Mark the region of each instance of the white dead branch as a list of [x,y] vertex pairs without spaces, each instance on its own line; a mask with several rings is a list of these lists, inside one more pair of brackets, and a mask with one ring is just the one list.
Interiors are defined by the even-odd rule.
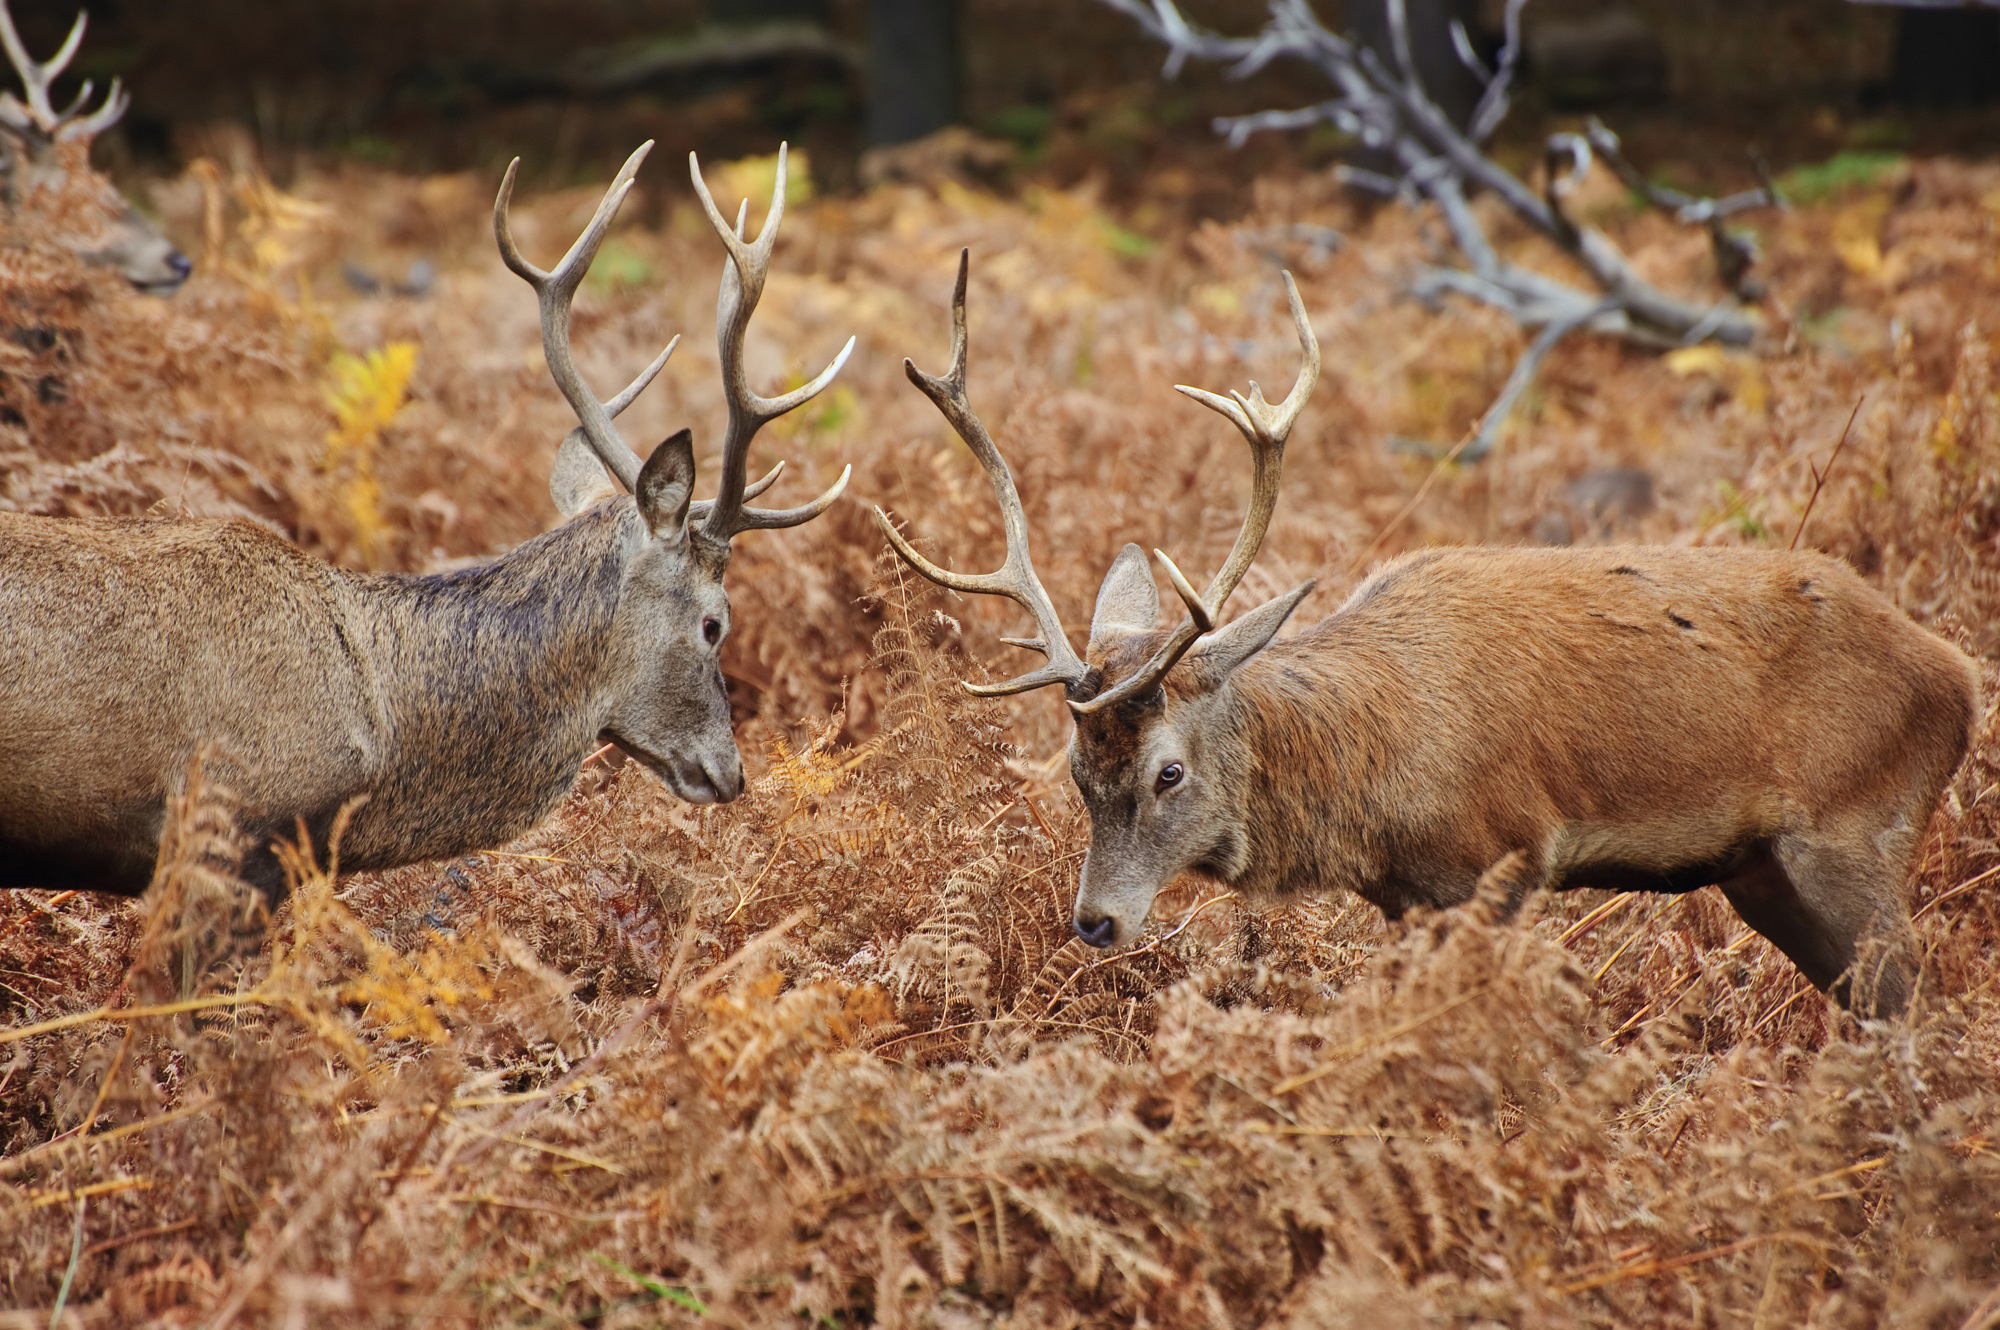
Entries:
[[[1465,129],[1457,126],[1430,100],[1415,73],[1405,0],[1387,0],[1394,63],[1322,24],[1307,0],[1271,0],[1269,21],[1252,37],[1226,37],[1190,25],[1173,0],[1102,0],[1168,46],[1165,74],[1173,78],[1190,58],[1226,63],[1232,78],[1252,77],[1279,59],[1299,59],[1325,73],[1338,95],[1313,106],[1220,118],[1214,126],[1235,144],[1262,130],[1296,129],[1327,122],[1395,163],[1395,175],[1342,167],[1345,180],[1416,206],[1431,205],[1444,222],[1458,255],[1414,273],[1409,292],[1433,307],[1449,294],[1467,297],[1500,309],[1537,332],[1458,459],[1474,461],[1491,451],[1504,420],[1551,348],[1578,328],[1662,349],[1713,341],[1731,345],[1751,344],[1757,327],[1741,303],[1759,294],[1747,275],[1756,253],[1748,237],[1726,230],[1723,219],[1750,207],[1783,205],[1767,178],[1756,189],[1717,200],[1699,199],[1652,184],[1624,157],[1616,135],[1593,120],[1586,134],[1556,134],[1546,145],[1546,182],[1539,192],[1494,161],[1481,147],[1504,118],[1521,47],[1520,14],[1526,0],[1507,0],[1502,47],[1491,70],[1483,65],[1463,29],[1452,25],[1457,53],[1485,80],[1485,90]],[[1683,222],[1709,228],[1720,275],[1734,298],[1707,304],[1670,295],[1644,281],[1609,237],[1566,212],[1565,202],[1599,156],[1651,205]],[[1467,197],[1487,190],[1576,263],[1593,289],[1570,285],[1506,260],[1493,245]]]

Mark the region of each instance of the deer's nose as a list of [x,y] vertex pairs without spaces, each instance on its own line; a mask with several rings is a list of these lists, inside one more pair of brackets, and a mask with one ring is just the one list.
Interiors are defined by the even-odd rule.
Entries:
[[717,760],[705,761],[701,764],[703,774],[720,802],[730,802],[740,797],[746,788],[746,780],[739,757],[732,753],[729,760]]
[[1073,919],[1073,927],[1078,937],[1094,948],[1103,949],[1113,944],[1116,932],[1116,922],[1110,917],[1104,915],[1091,920],[1079,916]]
[[168,267],[175,274],[178,279],[185,280],[192,272],[192,261],[185,255],[177,251],[170,255],[166,261]]

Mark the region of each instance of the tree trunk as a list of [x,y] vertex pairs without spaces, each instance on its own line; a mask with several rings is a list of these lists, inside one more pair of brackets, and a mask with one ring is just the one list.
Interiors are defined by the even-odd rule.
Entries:
[[958,1],[954,0],[868,0],[869,141],[876,146],[894,144],[919,138],[955,122],[959,113]]
[[1908,106],[1948,108],[1991,104],[2000,98],[2000,10],[1976,8],[1953,9],[1901,8],[1896,15],[1891,92],[1895,100]]

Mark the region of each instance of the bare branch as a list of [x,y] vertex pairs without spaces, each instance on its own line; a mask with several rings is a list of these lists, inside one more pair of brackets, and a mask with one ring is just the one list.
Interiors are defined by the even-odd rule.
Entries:
[[[1484,143],[1504,119],[1511,107],[1509,94],[1522,50],[1520,16],[1527,0],[1507,0],[1503,21],[1503,43],[1494,73],[1489,79],[1469,122],[1468,134],[1475,143]],[[1470,46],[1459,26],[1454,24],[1454,37],[1463,54],[1470,55]]]
[[[1191,58],[1223,63],[1230,77],[1250,77],[1280,58],[1302,61],[1324,74],[1338,95],[1313,106],[1219,119],[1215,128],[1237,144],[1256,132],[1329,123],[1392,161],[1394,174],[1343,168],[1341,177],[1365,189],[1437,209],[1460,259],[1415,274],[1411,291],[1429,302],[1446,292],[1478,299],[1549,335],[1535,339],[1516,370],[1529,375],[1559,338],[1580,327],[1661,348],[1708,339],[1741,346],[1752,341],[1756,325],[1733,304],[1683,300],[1647,284],[1609,237],[1566,212],[1565,201],[1598,157],[1626,176],[1631,170],[1609,132],[1594,124],[1589,135],[1559,135],[1549,141],[1550,170],[1541,193],[1499,165],[1480,148],[1503,118],[1520,53],[1522,0],[1506,0],[1502,49],[1489,76],[1462,30],[1451,34],[1461,58],[1487,81],[1467,128],[1461,129],[1432,101],[1416,77],[1405,0],[1388,0],[1390,60],[1322,26],[1308,0],[1272,0],[1267,24],[1252,37],[1228,37],[1202,31],[1187,21],[1173,0],[1103,0],[1168,47],[1170,76]],[[1762,189],[1715,200],[1646,194],[1686,224],[1708,227],[1722,280],[1739,299],[1753,299],[1757,288],[1744,277],[1756,255],[1747,238],[1723,231],[1720,219],[1742,209],[1779,202],[1767,181]],[[1491,193],[1575,262],[1589,282],[1582,290],[1502,259],[1466,199],[1475,190]],[[1510,389],[1483,421],[1479,438],[1489,444],[1525,381],[1509,377]]]
[[1785,202],[1769,178],[1760,158],[1752,157],[1760,178],[1759,188],[1726,196],[1720,199],[1706,199],[1692,196],[1659,184],[1645,177],[1624,155],[1619,137],[1599,120],[1593,116],[1588,123],[1587,136],[1590,144],[1626,185],[1658,209],[1684,223],[1699,224],[1758,207],[1785,208]]
[[1718,274],[1726,286],[1742,301],[1760,299],[1764,287],[1748,276],[1759,255],[1752,236],[1727,229],[1723,224],[1726,217],[1757,207],[1786,207],[1761,157],[1753,152],[1751,159],[1760,187],[1712,200],[1691,196],[1649,180],[1624,156],[1618,136],[1593,116],[1588,125],[1588,137],[1597,152],[1627,186],[1655,207],[1685,224],[1703,225],[1708,230]]
[[1459,461],[1475,462],[1486,456],[1497,441],[1502,426],[1551,349],[1565,336],[1615,308],[1614,302],[1607,298],[1572,314],[1546,322],[1518,360],[1497,398],[1484,415],[1472,440],[1459,454]]

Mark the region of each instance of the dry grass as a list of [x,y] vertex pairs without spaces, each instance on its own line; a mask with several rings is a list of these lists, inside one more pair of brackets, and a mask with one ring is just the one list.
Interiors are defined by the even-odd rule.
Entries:
[[[1524,542],[1554,512],[1571,478],[1607,464],[1650,469],[1661,503],[1617,538],[1784,544],[1856,399],[1862,411],[1805,533],[1988,660],[2000,651],[1999,171],[1935,162],[1771,222],[1772,354],[1660,361],[1581,341],[1555,355],[1507,445],[1477,471],[1441,470],[1382,449],[1385,437],[1457,438],[1504,378],[1521,334],[1471,311],[1436,317],[1394,300],[1394,274],[1422,248],[1407,218],[1356,216],[1316,180],[1262,182],[1246,219],[1133,243],[1083,187],[1000,198],[943,185],[816,201],[792,217],[751,353],[761,379],[794,377],[855,331],[865,345],[835,395],[760,446],[796,461],[800,494],[854,460],[857,498],[801,532],[746,539],[731,582],[740,626],[728,664],[757,778],[740,804],[693,810],[636,770],[592,765],[555,819],[503,853],[333,883],[311,870],[269,931],[231,878],[223,792],[190,801],[143,904],[15,892],[0,909],[0,1260],[1,1324],[194,1324],[1292,1325],[1385,1324],[1992,1326],[2000,1316],[2000,725],[1991,713],[1933,828],[1915,890],[1927,990],[1907,1027],[1846,1023],[1709,891],[1677,899],[1577,893],[1500,930],[1466,912],[1390,928],[1352,900],[1244,902],[1192,881],[1167,894],[1139,947],[1101,957],[1067,937],[1068,903],[1088,827],[1061,771],[1061,710],[1046,698],[975,704],[954,680],[1006,662],[995,609],[921,594],[884,563],[864,503],[884,500],[957,563],[997,558],[998,526],[977,474],[895,363],[940,364],[954,251],[973,246],[972,390],[1020,472],[1045,579],[1074,623],[1122,541],[1164,544],[1189,568],[1212,565],[1233,533],[1247,477],[1235,438],[1165,386],[1289,380],[1277,261],[1296,268],[1326,351],[1327,376],[1292,446],[1283,507],[1243,603],[1317,572],[1323,613],[1383,554],[1434,541]],[[174,184],[163,202],[211,242],[201,275],[174,304],[146,303],[50,269],[45,296],[76,338],[65,409],[5,438],[7,500],[44,511],[247,511],[337,559],[426,567],[503,547],[552,519],[540,484],[564,415],[535,358],[532,305],[481,238],[488,181],[349,175],[306,181],[295,198],[217,170]],[[696,334],[635,416],[634,439],[719,416],[708,320],[716,256],[682,195],[660,184],[616,242],[633,285],[598,288],[577,321],[587,370],[610,384],[675,328]],[[330,358],[400,340],[418,346],[410,404],[374,437],[372,515],[327,457]],[[1602,200],[1607,222],[1659,281],[1700,283],[1704,242]],[[450,256],[430,299],[341,295],[329,265],[356,252],[391,269],[419,251]],[[553,252],[596,198],[588,190],[535,201],[517,224],[530,253]],[[1337,254],[1306,250],[1279,228],[1304,220],[1351,233]]]

